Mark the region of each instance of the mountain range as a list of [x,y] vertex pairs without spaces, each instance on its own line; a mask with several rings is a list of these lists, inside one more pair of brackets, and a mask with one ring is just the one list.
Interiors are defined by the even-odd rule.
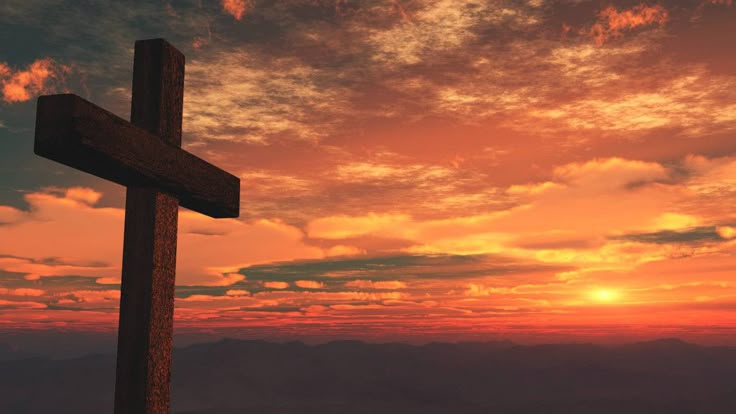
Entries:
[[[172,373],[172,414],[294,413],[315,414],[347,413],[458,414],[502,413],[520,414],[565,413],[627,413],[668,414],[687,413],[720,414],[736,412],[736,347],[706,347],[671,339],[615,346],[584,344],[520,345],[509,342],[432,343],[421,345],[394,343],[374,344],[355,341],[340,341],[317,345],[227,339],[216,342],[192,345],[175,349]],[[115,356],[107,353],[68,359],[33,357],[0,345],[0,412],[17,414],[54,413],[100,413],[113,411]]]

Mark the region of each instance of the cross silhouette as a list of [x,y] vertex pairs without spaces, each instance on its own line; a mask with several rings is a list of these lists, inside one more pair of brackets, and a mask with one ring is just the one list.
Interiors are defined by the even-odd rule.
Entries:
[[127,187],[115,396],[115,414],[166,414],[169,410],[178,209],[179,205],[216,218],[239,217],[240,183],[238,178],[181,149],[181,139],[185,56],[162,38],[135,42],[131,123],[75,95],[69,94],[42,96],[38,98],[34,151],[38,155],[117,183]]

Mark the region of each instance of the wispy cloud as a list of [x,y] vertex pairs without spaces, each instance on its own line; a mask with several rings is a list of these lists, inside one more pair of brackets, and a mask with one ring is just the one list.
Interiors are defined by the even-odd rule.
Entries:
[[[322,87],[332,74],[304,65],[292,58],[274,59],[254,51],[234,50],[226,52],[217,52],[203,60],[192,60],[187,67],[187,93],[185,97],[185,124],[190,134],[201,139],[228,140],[242,142],[265,143],[271,138],[280,137],[311,141],[326,137],[332,130],[331,124],[344,106],[347,91],[332,86]],[[210,64],[212,60],[218,61],[217,67]]]
[[250,0],[221,0],[222,6],[225,11],[233,16],[237,20],[241,20],[246,12],[249,6]]
[[621,36],[622,32],[644,26],[657,25],[661,27],[665,25],[669,19],[669,13],[663,6],[658,4],[651,6],[645,4],[641,4],[631,8],[620,10],[613,6],[608,6],[599,12],[599,20],[590,28],[589,33],[599,47],[612,38],[616,38]]
[[59,85],[63,85],[65,76],[71,71],[71,67],[63,65],[49,58],[39,59],[30,64],[24,69],[13,69],[9,67],[7,63],[0,62],[0,84],[2,87],[2,98],[7,103],[24,102],[44,93],[49,93],[55,90]]

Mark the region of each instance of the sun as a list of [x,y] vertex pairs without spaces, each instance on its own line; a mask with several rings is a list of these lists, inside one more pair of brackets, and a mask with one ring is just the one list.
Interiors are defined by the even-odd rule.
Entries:
[[593,296],[596,301],[606,303],[610,303],[614,302],[619,298],[619,294],[616,290],[610,289],[598,289],[593,292]]

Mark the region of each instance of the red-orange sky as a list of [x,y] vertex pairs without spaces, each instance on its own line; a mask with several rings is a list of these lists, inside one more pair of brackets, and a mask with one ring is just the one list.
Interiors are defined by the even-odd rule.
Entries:
[[676,336],[696,342],[736,344],[736,76],[736,4],[729,0],[691,1],[314,0],[153,2],[88,6],[61,0],[53,8],[39,0],[8,0],[0,8],[0,330],[112,330],[116,328],[122,246],[124,189],[32,155],[36,96],[71,91],[128,118],[134,40],[163,36],[187,55],[183,147],[242,178],[241,218],[216,221],[186,210],[180,212],[176,314],[177,331],[273,338],[360,338],[373,340],[496,339],[614,342]]

